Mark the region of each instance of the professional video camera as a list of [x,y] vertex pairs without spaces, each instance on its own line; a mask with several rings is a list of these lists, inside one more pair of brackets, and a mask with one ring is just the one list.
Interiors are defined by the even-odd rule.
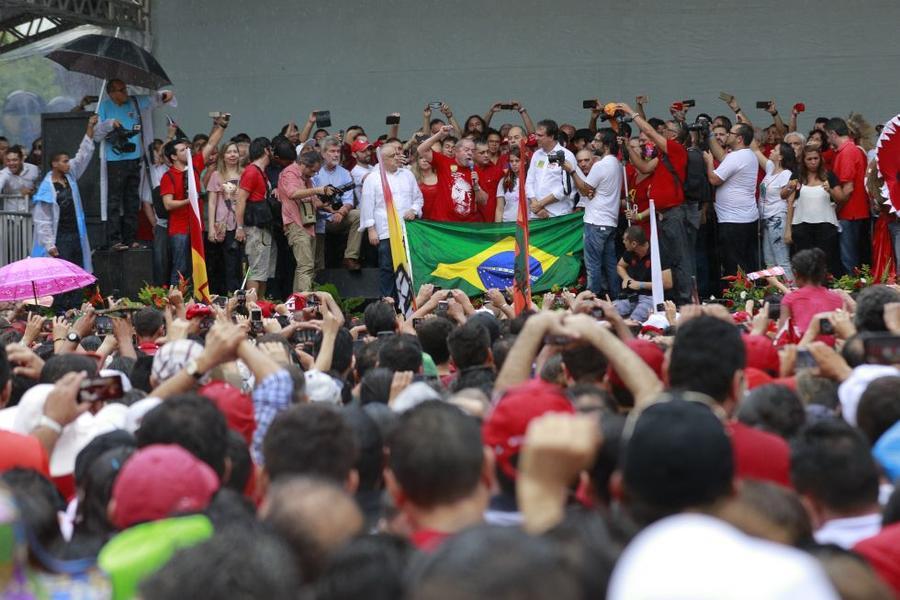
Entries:
[[703,138],[707,138],[709,135],[711,122],[704,116],[698,116],[694,123],[688,125],[687,127],[688,131],[695,131],[700,132]]
[[114,153],[119,154],[129,154],[134,152],[137,148],[136,144],[130,141],[131,138],[139,134],[140,130],[127,130],[121,127],[117,127],[105,136],[105,141],[111,145]]
[[563,150],[559,150],[548,154],[548,163],[552,164],[555,163],[563,165],[565,161],[565,154]]
[[329,185],[328,187],[333,188],[333,193],[330,197],[332,209],[336,211],[342,207],[343,203],[341,196],[355,187],[355,183],[351,181],[340,186]]

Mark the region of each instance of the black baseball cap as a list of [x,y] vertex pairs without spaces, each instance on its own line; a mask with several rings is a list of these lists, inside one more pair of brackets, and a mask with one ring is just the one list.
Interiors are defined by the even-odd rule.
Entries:
[[684,400],[678,393],[670,395],[671,400],[655,404],[642,411],[625,445],[622,457],[623,482],[627,496],[648,507],[657,516],[675,514],[688,508],[706,505],[731,494],[734,465],[732,446],[722,423],[707,405],[701,402]]

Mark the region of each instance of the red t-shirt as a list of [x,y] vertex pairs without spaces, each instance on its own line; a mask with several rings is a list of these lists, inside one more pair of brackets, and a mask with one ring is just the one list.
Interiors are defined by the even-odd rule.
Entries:
[[680,179],[681,186],[675,180],[663,161],[662,154],[658,159],[658,164],[649,178],[649,198],[653,199],[658,210],[664,210],[682,205],[684,198],[683,186],[686,176],[686,170],[688,157],[685,147],[673,140],[667,140],[666,153],[669,161]]
[[852,141],[848,140],[837,150],[833,165],[833,172],[841,184],[852,182],[855,187],[849,199],[841,208],[838,213],[838,218],[842,220],[856,220],[870,218],[868,195],[865,186],[865,177],[867,166],[866,156]]
[[789,307],[792,320],[801,335],[805,332],[814,316],[819,313],[833,311],[844,306],[841,296],[834,291],[818,286],[806,286],[788,293],[782,300],[782,305]]
[[791,487],[790,474],[790,450],[786,441],[778,436],[746,425],[737,421],[728,423],[726,428],[731,437],[734,458],[735,474],[739,479],[753,479],[773,482],[787,487]]
[[434,214],[435,208],[438,201],[439,189],[439,183],[430,184],[422,183],[418,183],[423,196],[423,201],[422,218],[425,220],[435,220]]
[[472,187],[471,172],[469,167],[460,166],[454,158],[449,158],[439,153],[432,152],[432,164],[438,179],[438,191],[432,219],[436,221],[471,222],[477,222],[482,221],[482,216],[476,204]]
[[863,556],[876,572],[894,591],[896,597],[900,598],[900,523],[893,523],[884,527],[877,535],[860,541],[853,547],[853,551]]
[[[185,177],[186,170],[181,171],[172,166],[162,177],[160,183],[160,195],[172,195],[174,200],[184,200],[188,198]],[[168,217],[168,235],[181,235],[190,233],[190,221],[191,207],[189,203],[180,208],[170,211]],[[197,190],[199,195],[201,188],[199,175],[205,167],[205,162],[201,153],[197,153],[192,156],[193,171]],[[203,200],[198,196],[199,210],[203,212]]]
[[479,185],[488,195],[488,199],[485,205],[479,205],[479,209],[483,221],[488,222],[495,222],[497,199],[496,195],[500,180],[504,177],[504,170],[498,165],[492,163],[484,167],[476,164],[476,172],[478,177]]
[[447,539],[453,535],[451,534],[431,529],[420,529],[412,533],[410,540],[417,549],[424,552],[433,552]]
[[49,462],[48,457],[43,447],[37,438],[8,431],[0,430],[0,473],[15,468],[32,469],[49,478]]
[[239,184],[239,187],[249,193],[248,202],[258,202],[264,200],[268,194],[267,180],[260,169],[255,164],[250,164],[242,173]]
[[834,168],[834,163],[836,154],[834,150],[830,147],[825,150],[821,152],[822,160],[825,165],[826,170],[833,172]]
[[[648,191],[652,177],[646,177],[640,181],[637,181],[638,171],[630,163],[626,165],[626,172],[628,180],[629,191],[634,190],[634,203],[639,211],[643,212],[649,208],[649,202]],[[649,217],[638,223],[644,230],[648,240],[650,236],[650,226]]]

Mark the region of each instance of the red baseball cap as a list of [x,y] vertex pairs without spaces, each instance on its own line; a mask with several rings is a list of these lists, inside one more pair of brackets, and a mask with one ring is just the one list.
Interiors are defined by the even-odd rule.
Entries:
[[[626,341],[626,345],[646,363],[655,372],[658,377],[662,378],[663,372],[664,353],[661,348],[649,340],[643,339],[633,338]],[[611,363],[607,369],[607,376],[612,387],[624,388],[625,384],[614,369]]]
[[249,394],[245,394],[229,383],[221,381],[214,381],[200,388],[198,393],[210,399],[225,416],[228,427],[242,436],[248,445],[251,444],[256,425],[253,402]]
[[351,151],[355,153],[363,151],[373,146],[370,142],[363,140],[355,140],[351,146]]
[[538,379],[534,379],[509,389],[492,408],[484,422],[482,432],[484,444],[492,449],[496,457],[497,464],[504,473],[512,478],[516,478],[516,470],[511,461],[513,457],[519,453],[530,421],[546,413],[554,412],[563,413],[575,413],[574,407],[558,386]]
[[779,375],[781,364],[777,349],[769,338],[763,335],[743,335],[742,339],[744,343],[746,352],[746,357],[745,368],[755,368],[765,372],[773,377]]
[[135,524],[164,518],[180,513],[199,512],[206,508],[221,484],[213,469],[182,447],[174,444],[155,444],[143,448],[134,454],[124,465],[114,484],[111,497],[115,503],[111,520],[116,529],[125,529]]

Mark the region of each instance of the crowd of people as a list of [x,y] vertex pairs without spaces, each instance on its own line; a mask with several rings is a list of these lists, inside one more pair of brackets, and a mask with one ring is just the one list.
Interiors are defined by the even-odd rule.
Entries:
[[[176,284],[191,271],[191,195],[200,193],[212,303],[186,298],[175,284],[159,306],[138,306],[125,299],[56,297],[51,312],[32,302],[0,306],[0,599],[85,598],[537,599],[784,598],[865,600],[900,595],[900,285],[865,280],[854,293],[829,287],[828,280],[869,260],[873,233],[898,228],[865,156],[866,134],[855,119],[823,118],[807,137],[797,132],[800,104],[786,126],[772,102],[761,103],[774,124],[758,131],[733,97],[723,97],[735,116],[685,118],[686,102],[674,103],[668,120],[646,119],[643,104],[585,102],[588,128],[533,119],[518,101],[499,102],[460,125],[446,103],[429,103],[420,129],[401,141],[395,114],[387,134],[372,142],[358,126],[334,133],[319,110],[273,137],[226,136],[230,115],[216,113],[210,134],[187,139],[173,123],[167,140],[154,140],[147,113],[175,97],[168,91],[137,98],[113,80],[75,155],[54,153],[48,174],[31,182],[37,253],[91,265],[78,180],[99,141],[112,252],[130,252],[141,243],[136,219],[143,213],[151,225],[158,281]],[[517,313],[508,290],[492,289],[474,300],[460,290],[420,285],[409,316],[396,307],[384,182],[401,218],[479,223],[516,220],[521,186],[533,219],[545,219],[583,209],[586,290],[548,293]],[[327,292],[313,291],[316,272],[325,266],[327,236],[340,238],[339,259],[346,270],[378,263],[383,296],[354,316]],[[720,291],[720,276],[769,266],[766,297],[733,307],[699,299]],[[490,126],[500,111],[519,111],[524,125]],[[663,285],[667,300],[654,306],[653,285]],[[23,168],[6,154],[9,173],[19,177]],[[655,217],[659,248],[652,248],[651,215]],[[656,284],[652,256],[662,263]]]
[[[821,248],[829,258],[829,272],[836,277],[868,264],[886,278],[893,275],[900,250],[900,226],[884,194],[874,158],[874,129],[861,116],[818,118],[807,135],[797,129],[805,105],[795,105],[786,124],[773,101],[757,102],[757,108],[773,122],[757,127],[733,96],[721,94],[731,114],[687,116],[694,101],[673,102],[667,120],[645,116],[646,97],[637,97],[635,105],[586,101],[587,128],[545,119],[535,123],[519,101],[495,102],[483,115],[471,115],[461,126],[446,102],[432,102],[424,109],[420,128],[400,140],[399,114],[388,115],[387,133],[371,139],[357,124],[333,132],[328,111],[313,111],[301,128],[291,122],[272,138],[238,134],[225,138],[231,115],[215,112],[212,131],[189,138],[172,122],[166,140],[153,138],[151,110],[174,100],[171,91],[132,97],[123,82],[113,79],[97,109],[98,120],[89,137],[101,143],[101,201],[110,247],[117,252],[152,244],[155,284],[174,284],[191,274],[187,150],[200,200],[210,285],[213,293],[232,293],[246,277],[246,286],[277,299],[312,289],[330,243],[341,257],[340,268],[358,270],[365,264],[382,268],[381,295],[394,293],[381,177],[368,177],[383,164],[402,218],[478,223],[516,220],[520,185],[524,185],[530,218],[543,219],[579,211],[584,213],[584,261],[588,290],[615,300],[632,293],[617,266],[626,251],[623,236],[628,225],[640,225],[649,239],[650,199],[654,200],[660,255],[672,278],[665,295],[679,304],[721,293],[721,276],[779,266],[791,282],[791,256],[807,248]],[[6,168],[0,172],[0,193],[35,194],[39,175],[20,147],[5,149]],[[518,112],[523,124],[490,125],[503,112]],[[53,239],[44,239],[36,252],[51,252]],[[61,256],[83,262],[73,247]],[[62,156],[58,152],[49,162],[53,169]],[[139,220],[147,224],[139,235]]]
[[[720,304],[667,306],[643,325],[622,315],[645,308],[606,300],[591,292],[547,294],[540,310],[515,314],[502,290],[492,289],[479,309],[460,291],[421,286],[413,315],[404,319],[389,298],[369,304],[360,318],[344,313],[328,292],[296,292],[282,305],[266,301],[253,289],[203,305],[172,291],[161,309],[107,299],[108,308],[86,305],[49,320],[30,304],[5,305],[0,324],[0,528],[7,550],[0,554],[0,598],[321,598],[746,598],[873,599],[900,596],[900,494],[894,487],[900,464],[900,288],[874,284],[853,295],[823,287],[827,256],[815,247],[795,254],[791,264],[797,287],[779,299],[733,314]],[[640,225],[626,231],[627,256],[642,264],[646,239]],[[804,333],[796,343],[781,343],[775,333],[786,318],[798,322]],[[630,290],[645,285],[628,278]]]

